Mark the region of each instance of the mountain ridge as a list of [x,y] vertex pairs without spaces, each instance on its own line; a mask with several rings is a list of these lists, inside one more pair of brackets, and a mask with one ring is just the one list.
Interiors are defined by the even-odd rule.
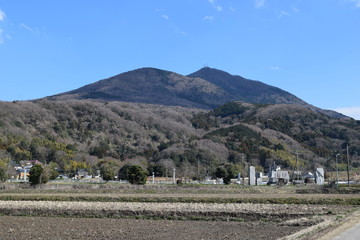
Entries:
[[81,99],[89,99],[105,101],[118,101],[142,103],[205,109],[210,110],[228,102],[239,101],[258,104],[294,104],[304,106],[312,110],[337,118],[345,118],[347,117],[334,111],[321,109],[309,104],[292,94],[277,87],[266,84],[260,81],[250,80],[237,75],[232,75],[224,71],[213,68],[205,67],[197,71],[186,76],[173,72],[149,67],[145,67],[125,72],[84,86],[74,90],[47,97],[47,99],[58,100]]
[[[208,67],[205,67],[191,74],[187,75],[189,77],[196,77],[204,79],[224,89],[233,95],[237,100],[252,103],[261,103],[276,104],[278,103],[306,105],[307,103],[292,94],[277,87],[272,86],[259,81],[247,79],[243,77],[236,75],[232,75],[224,71]],[[284,97],[277,99],[273,96],[278,94]]]
[[[216,102],[220,99],[224,98],[228,99],[227,93],[214,85],[202,79],[196,78],[190,78],[173,72],[152,68],[142,68],[130,71],[105,79],[89,84],[77,89],[50,97],[52,99],[93,99],[109,101],[119,101],[144,103],[179,106],[200,108],[209,109],[218,105]],[[198,97],[197,101],[194,101],[194,92]]]

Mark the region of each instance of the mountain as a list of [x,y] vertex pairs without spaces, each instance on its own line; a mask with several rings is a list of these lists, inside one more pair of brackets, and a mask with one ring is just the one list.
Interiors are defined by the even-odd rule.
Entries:
[[360,156],[356,156],[360,149],[360,121],[348,118],[335,118],[329,115],[335,113],[315,108],[285,91],[259,82],[245,79],[216,69],[204,68],[188,76],[152,68],[142,68],[99,81],[69,92],[33,101],[0,102],[0,168],[4,168],[11,161],[18,162],[25,159],[36,159],[56,166],[69,174],[80,168],[85,168],[92,172],[98,170],[105,161],[120,167],[126,163],[134,163],[142,165],[159,176],[169,176],[165,169],[176,168],[177,175],[181,177],[203,178],[207,175],[214,175],[215,169],[222,164],[233,164],[241,171],[250,164],[266,170],[269,165],[275,162],[287,169],[294,169],[296,160],[294,152],[300,151],[299,167],[303,170],[309,170],[317,166],[324,166],[329,170],[334,170],[334,155],[341,152],[340,168],[344,168],[344,149],[349,146],[352,167],[360,168]]
[[107,101],[118,101],[146,103],[197,108],[210,109],[232,101],[242,101],[252,103],[277,104],[294,104],[308,106],[308,104],[295,96],[285,91],[258,81],[249,80],[241,77],[232,75],[223,71],[206,67],[196,72],[186,76],[171,72],[153,68],[143,68],[131,71],[121,74],[93,83],[72,91],[50,97],[52,99],[95,99]]
[[287,104],[308,105],[307,103],[293,95],[287,92],[276,87],[265,84],[259,81],[257,81],[246,79],[240,76],[232,75],[226,72],[219,70],[207,67],[205,67],[196,72],[192,73],[188,77],[204,79],[213,84],[217,86],[227,92],[231,97],[234,100],[252,103],[275,104]]
[[314,111],[327,115],[334,118],[348,118],[348,117],[335,111],[322,109],[307,103],[294,95],[279,88],[265,84],[259,81],[250,80],[236,75],[232,75],[226,72],[216,69],[205,67],[194,73],[188,75],[188,77],[201,78],[217,86],[230,94],[233,101],[241,101],[251,103],[274,104],[293,104],[303,106]]
[[266,170],[273,161],[291,171],[295,165],[295,152],[300,151],[298,166],[303,170],[311,170],[315,166],[325,166],[329,171],[334,169],[335,153],[341,153],[339,169],[346,169],[346,148],[348,144],[352,167],[360,167],[360,157],[355,154],[360,152],[360,122],[352,119],[335,119],[299,105],[289,104],[253,104],[242,102],[229,102],[210,111],[180,107],[112,101],[108,102],[85,100],[64,100],[60,101],[43,99],[42,100],[18,102],[0,102],[0,168],[12,160],[36,159],[43,162],[56,164],[67,173],[73,168],[86,168],[90,171],[95,171],[103,161],[113,162],[119,167],[126,163],[135,163],[150,168],[152,172],[156,166],[159,175],[166,176],[164,168],[175,169],[178,176],[203,178],[207,175],[213,175],[217,166],[226,163],[231,163],[241,169],[250,164]]
[[209,109],[232,100],[230,94],[221,88],[203,79],[187,77],[176,73],[152,68],[142,68],[121,74],[93,83],[72,91],[50,97],[50,99],[94,99],[108,101],[118,101],[144,103],[156,104],[172,106],[181,106],[185,107]]

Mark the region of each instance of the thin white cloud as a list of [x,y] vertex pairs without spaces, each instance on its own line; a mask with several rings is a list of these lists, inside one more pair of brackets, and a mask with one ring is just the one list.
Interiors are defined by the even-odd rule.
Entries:
[[208,0],[208,1],[213,7],[214,8],[218,11],[220,12],[223,11],[223,7],[219,5],[216,4],[215,0]]
[[[165,14],[161,14],[160,17],[166,20],[167,22],[168,20],[168,26],[169,26],[171,30],[172,28],[172,33],[183,36],[187,36],[187,33],[179,28],[177,25],[172,22],[169,16],[170,15]],[[156,13],[157,12],[165,11],[165,9],[155,9]]]
[[202,19],[205,21],[210,21],[214,20],[214,17],[212,16],[206,16]]
[[3,31],[0,27],[0,44],[3,44],[4,42],[3,35]]
[[255,8],[260,8],[264,6],[266,1],[264,0],[255,0]]
[[278,66],[269,66],[268,69],[273,71],[280,70],[280,67]]
[[301,10],[295,7],[292,7],[292,10],[295,12],[299,13],[300,11]]
[[[3,44],[4,42],[4,31],[1,27],[0,29],[0,44]],[[0,8],[0,22],[5,20],[6,16],[6,15]]]
[[356,8],[360,8],[360,0],[350,0],[350,2],[354,3]]
[[0,21],[2,21],[6,18],[6,14],[0,9]]
[[183,36],[187,36],[187,33],[183,31],[178,30],[174,31],[177,32],[175,33]]
[[353,118],[357,120],[360,120],[360,107],[346,107],[348,108],[343,108],[333,109],[336,111],[341,113],[345,115]]
[[229,9],[231,12],[235,12],[236,10],[237,9],[233,7],[231,6],[230,5]]
[[39,35],[39,31],[35,28],[35,29],[23,23],[20,23],[19,27],[20,27],[26,30],[35,35]]
[[278,17],[279,18],[283,18],[281,17],[288,16],[286,17],[290,16],[290,13],[282,10],[279,14]]

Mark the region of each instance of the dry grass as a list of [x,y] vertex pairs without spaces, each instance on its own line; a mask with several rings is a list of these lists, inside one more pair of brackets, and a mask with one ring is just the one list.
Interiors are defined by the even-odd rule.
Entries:
[[338,192],[334,189],[326,188],[320,188],[316,186],[309,187],[289,186],[284,187],[262,186],[250,187],[215,185],[211,186],[207,185],[185,185],[181,186],[173,185],[150,185],[140,186],[113,184],[106,184],[100,185],[90,184],[76,185],[60,185],[48,185],[44,188],[28,189],[2,189],[0,192],[0,200],[27,201],[63,201],[106,202],[147,202],[174,203],[178,202],[189,203],[248,203],[271,204],[301,204],[324,205],[351,205],[360,206],[360,196],[359,192],[360,188],[341,188]]
[[[325,194],[324,189],[314,186],[310,187],[288,186],[282,188],[265,186],[252,187],[232,186],[221,186],[187,185],[183,186],[169,185],[152,185],[138,186],[113,184],[97,185],[87,185],[66,185],[66,189],[59,185],[48,185],[44,188],[28,189],[9,189],[3,188],[0,192],[0,214],[19,217],[24,216],[57,216],[66,217],[70,219],[82,217],[90,218],[143,219],[158,219],[177,220],[218,221],[224,222],[233,221],[243,224],[252,224],[259,226],[266,223],[281,229],[294,229],[283,235],[295,234],[296,231],[311,227],[315,230],[308,231],[306,236],[310,236],[316,229],[324,230],[340,219],[344,218],[353,212],[359,210],[360,202],[360,194],[356,193],[358,188],[353,188],[337,193]],[[267,234],[276,240],[276,234]],[[207,229],[197,229],[206,232]],[[143,232],[139,228],[137,232]]]
[[74,202],[52,201],[0,201],[0,213],[7,215],[30,215],[51,216],[102,217],[121,218],[128,217],[170,219],[179,219],[222,220],[245,221],[256,221],[263,220],[275,222],[299,218],[307,218],[315,216],[323,216],[337,214],[344,214],[352,209],[348,207],[340,207],[315,205],[290,205],[268,204],[253,204],[249,203],[235,204],[211,203],[162,203],[140,202]]

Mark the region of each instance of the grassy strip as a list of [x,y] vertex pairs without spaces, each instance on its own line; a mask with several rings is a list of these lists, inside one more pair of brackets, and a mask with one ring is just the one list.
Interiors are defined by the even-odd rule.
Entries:
[[[72,218],[105,218],[120,219],[155,220],[166,220],[189,221],[220,221],[243,222],[247,222],[243,218],[226,216],[222,217],[218,216],[214,217],[198,216],[157,216],[135,215],[110,215],[88,214],[81,215],[77,214],[78,215],[60,214],[55,215],[52,213],[18,213],[12,214],[0,213],[0,216],[11,216],[34,217],[49,217]],[[264,221],[260,219],[259,221]]]
[[108,194],[112,193],[116,194],[123,193],[128,193],[132,194],[137,193],[142,194],[185,194],[279,194],[300,194],[304,195],[311,194],[360,194],[360,184],[349,187],[346,185],[340,185],[339,189],[322,186],[311,185],[307,186],[289,185],[283,187],[269,186],[265,185],[261,186],[224,185],[213,185],[191,184],[179,184],[175,185],[171,184],[167,185],[136,185],[113,183],[103,183],[99,184],[89,183],[49,183],[44,185],[38,186],[34,188],[27,184],[4,183],[0,183],[0,187],[1,193],[28,193],[32,194],[53,193],[57,193],[61,192],[66,193],[104,193]]
[[165,202],[170,203],[174,203],[178,202],[183,203],[243,203],[266,204],[301,204],[324,205],[351,205],[360,206],[360,198],[325,198],[327,197],[314,199],[308,198],[298,198],[294,197],[280,198],[227,198],[213,197],[205,198],[183,197],[169,197],[165,196],[157,197],[138,197],[134,196],[128,197],[116,196],[118,197],[102,196],[65,196],[53,195],[55,196],[47,195],[0,195],[0,200],[7,201],[73,201],[96,202],[155,202],[160,203]]

